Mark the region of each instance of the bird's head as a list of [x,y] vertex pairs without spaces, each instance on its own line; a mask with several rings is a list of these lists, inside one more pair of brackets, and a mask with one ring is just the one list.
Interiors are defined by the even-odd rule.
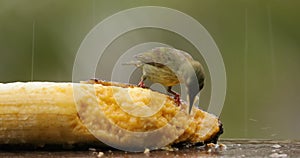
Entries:
[[[204,84],[205,75],[204,72],[202,65],[197,61],[191,61],[189,65],[183,70],[184,72],[184,77],[185,83],[187,90],[189,102],[189,114],[191,111],[192,107],[194,103],[195,98],[202,88],[203,88]],[[192,70],[191,68],[192,66]]]

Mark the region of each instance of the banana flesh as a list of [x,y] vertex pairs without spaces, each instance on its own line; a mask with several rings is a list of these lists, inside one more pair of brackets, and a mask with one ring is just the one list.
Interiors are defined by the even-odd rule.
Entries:
[[[118,148],[140,146],[146,145],[150,138],[154,138],[164,135],[158,140],[163,141],[159,145],[168,145],[182,142],[201,143],[215,142],[223,131],[222,125],[217,117],[213,115],[196,108],[192,110],[193,115],[189,115],[185,112],[187,107],[184,103],[181,108],[177,106],[173,99],[166,95],[146,89],[141,88],[125,84],[101,81],[97,84],[87,83],[65,83],[43,82],[20,82],[0,84],[0,144],[32,144],[36,145],[55,144],[66,144],[91,143],[98,142],[117,146]],[[156,144],[147,144],[151,146]]]

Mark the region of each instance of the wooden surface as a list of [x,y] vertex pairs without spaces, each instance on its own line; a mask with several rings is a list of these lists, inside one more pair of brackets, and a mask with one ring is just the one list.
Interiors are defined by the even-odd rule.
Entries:
[[289,141],[255,140],[220,140],[218,144],[222,144],[226,145],[226,150],[224,147],[220,147],[216,148],[212,146],[194,146],[190,147],[184,146],[179,147],[165,150],[151,151],[148,153],[131,153],[110,149],[101,149],[94,147],[82,147],[75,149],[71,149],[47,148],[29,149],[25,150],[19,147],[15,150],[13,146],[1,146],[0,151],[0,157],[46,157],[44,158],[53,157],[129,157],[127,158],[136,157],[201,157],[300,157],[300,141]]

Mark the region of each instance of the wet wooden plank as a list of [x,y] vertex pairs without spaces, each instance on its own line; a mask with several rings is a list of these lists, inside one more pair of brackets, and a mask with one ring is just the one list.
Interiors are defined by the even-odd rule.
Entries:
[[47,158],[52,157],[126,157],[130,158],[145,157],[207,157],[300,157],[300,141],[295,141],[287,140],[283,141],[265,140],[238,140],[234,139],[230,140],[228,139],[226,140],[220,140],[218,144],[222,144],[226,145],[226,148],[222,147],[212,146],[182,146],[164,150],[151,151],[148,153],[131,153],[117,150],[109,149],[102,149],[94,147],[85,147],[73,149],[59,149],[41,148],[34,150],[14,149],[12,145],[11,148],[0,148],[0,157],[43,157]]

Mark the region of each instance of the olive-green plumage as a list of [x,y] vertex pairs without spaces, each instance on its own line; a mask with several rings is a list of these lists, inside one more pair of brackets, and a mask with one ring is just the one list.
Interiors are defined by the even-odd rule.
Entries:
[[164,47],[158,47],[151,50],[136,55],[135,57],[137,61],[133,63],[138,67],[142,68],[143,72],[139,86],[144,87],[143,80],[148,79],[155,83],[159,83],[163,85],[168,87],[168,92],[169,92],[175,95],[175,99],[180,103],[179,94],[171,90],[171,87],[177,84],[182,83],[186,85],[189,98],[189,112],[190,112],[196,95],[200,92],[204,85],[204,81],[205,77],[203,68],[200,62],[196,61],[187,53],[183,51],[172,48]]

